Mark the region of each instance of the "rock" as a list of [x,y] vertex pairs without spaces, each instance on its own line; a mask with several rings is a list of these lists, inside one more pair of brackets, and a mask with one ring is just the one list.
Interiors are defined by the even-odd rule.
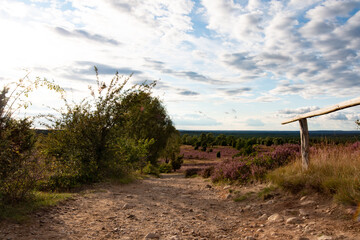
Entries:
[[250,207],[252,206],[248,205],[244,207],[243,210],[250,210],[252,208]]
[[271,222],[283,222],[284,220],[284,219],[280,214],[276,213],[277,214],[274,214],[267,218],[269,219],[266,221]]
[[251,236],[247,236],[243,239],[246,240],[255,240],[255,238]]
[[330,236],[323,235],[323,236],[318,237],[317,240],[330,240],[334,239]]
[[294,210],[286,209],[288,210],[284,210],[282,213],[285,215],[290,215],[294,216],[299,215],[299,211],[298,210]]
[[302,220],[296,217],[291,217],[286,220],[286,224],[298,224],[302,222]]
[[299,209],[299,215],[302,216],[308,216],[309,215],[307,211],[303,209]]
[[307,201],[305,201],[300,203],[302,206],[314,204],[315,202],[316,201],[309,200]]
[[135,207],[135,205],[127,203],[125,203],[122,208],[124,210],[131,209]]
[[267,214],[265,214],[261,215],[258,219],[259,220],[264,220],[268,219],[268,218]]
[[145,237],[144,239],[159,239],[160,237],[158,234],[154,233],[148,233]]
[[176,235],[172,236],[168,239],[171,240],[180,240],[180,237]]
[[127,217],[127,218],[132,219],[136,219],[136,216],[132,214],[129,214]]
[[304,229],[304,233],[309,233],[313,232],[313,229],[310,227],[312,226],[306,225]]
[[356,212],[356,208],[350,208],[346,209],[345,213],[346,211],[346,214],[350,215],[354,215]]

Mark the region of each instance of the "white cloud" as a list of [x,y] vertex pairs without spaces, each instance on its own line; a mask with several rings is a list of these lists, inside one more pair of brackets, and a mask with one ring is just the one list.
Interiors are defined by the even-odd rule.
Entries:
[[[253,104],[258,106],[264,103],[274,109],[279,104],[286,108],[285,98],[290,104],[295,96],[305,100],[326,97],[335,99],[356,96],[360,90],[359,80],[360,74],[360,1],[318,0],[265,1],[261,0],[238,1],[228,0],[202,0],[198,2],[187,0],[166,1],[162,0],[147,1],[143,0],[105,1],[89,0],[49,1],[37,0],[27,4],[16,0],[2,0],[0,12],[0,29],[2,33],[0,46],[2,73],[0,81],[6,81],[20,77],[19,71],[23,68],[31,69],[33,75],[45,76],[80,92],[95,79],[90,67],[97,64],[104,77],[117,70],[124,74],[135,73],[133,82],[162,79],[155,92],[164,97],[164,102],[179,103],[175,107],[179,116],[180,103],[192,101],[196,104],[206,103],[203,108],[210,108],[219,104]],[[214,113],[211,118],[220,123],[221,116]],[[344,115],[349,119],[354,119],[348,114]],[[242,127],[247,125],[232,125]],[[250,118],[257,119],[257,115]]]

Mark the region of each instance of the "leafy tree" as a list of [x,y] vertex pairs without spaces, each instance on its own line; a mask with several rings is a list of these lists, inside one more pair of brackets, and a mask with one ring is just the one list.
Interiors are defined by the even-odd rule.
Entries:
[[225,135],[223,134],[221,134],[217,136],[215,140],[216,144],[216,145],[225,146],[227,145],[227,141],[225,140],[227,140]]
[[[161,154],[167,146],[171,146],[172,137],[177,138],[178,134],[173,124],[164,107],[159,99],[151,96],[151,85],[148,91],[134,91],[130,93],[123,99],[122,104],[126,110],[124,117],[123,127],[121,130],[125,133],[127,137],[139,140],[140,139],[153,139],[156,141],[149,148],[147,159],[151,164],[156,165],[157,161]],[[173,149],[177,152],[177,146]],[[169,145],[168,144],[169,138],[170,140]],[[175,139],[174,141],[179,141]]]
[[191,137],[187,134],[184,134],[181,138],[181,143],[185,145],[191,145],[189,140],[190,138],[188,137]]
[[209,146],[213,146],[214,145],[215,139],[214,135],[212,133],[208,133],[206,136],[207,145]]

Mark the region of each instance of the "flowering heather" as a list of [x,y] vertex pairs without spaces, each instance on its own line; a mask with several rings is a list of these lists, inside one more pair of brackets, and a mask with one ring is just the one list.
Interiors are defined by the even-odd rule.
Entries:
[[211,177],[212,181],[216,182],[217,181],[225,179],[230,180],[238,180],[241,182],[246,182],[249,178],[251,176],[250,172],[250,168],[247,164],[246,162],[242,162],[237,160],[228,160],[222,162],[215,166],[215,168],[212,176]]
[[282,145],[279,145],[275,147],[275,148],[269,155],[272,160],[272,166],[268,167],[271,168],[275,168],[286,164],[300,154],[300,146],[296,144],[286,144]]
[[269,170],[287,164],[297,156],[299,156],[300,149],[300,145],[290,144],[286,144],[273,147],[265,147],[261,148],[261,152],[256,154],[251,154],[251,156],[243,156],[239,158],[225,161],[221,162],[216,165],[212,174],[211,178],[214,182],[222,180],[230,180],[232,181],[237,180],[243,183],[248,181],[252,179],[258,180],[263,179],[268,169]]
[[354,143],[349,146],[349,150],[354,151],[360,151],[360,141],[358,141]]

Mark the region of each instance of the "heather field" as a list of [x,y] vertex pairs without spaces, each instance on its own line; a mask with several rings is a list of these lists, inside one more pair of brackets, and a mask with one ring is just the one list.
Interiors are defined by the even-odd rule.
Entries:
[[196,150],[192,146],[186,145],[181,146],[180,154],[184,157],[184,163],[179,172],[184,172],[187,177],[199,175],[198,176],[211,179],[212,182],[235,183],[243,185],[248,183],[263,182],[271,183],[293,193],[307,193],[316,192],[328,197],[334,198],[335,201],[341,202],[346,204],[355,205],[360,201],[360,177],[359,173],[360,165],[360,142],[339,144],[328,143],[312,144],[310,151],[310,166],[308,171],[302,171],[301,166],[300,146],[297,144],[288,144],[267,146],[263,145],[253,145],[251,154],[245,154],[240,150],[227,146],[215,146],[204,151]]
[[215,146],[206,150],[208,151],[194,150],[193,146],[186,145],[182,145],[180,149],[180,155],[185,157],[183,159],[184,161],[180,170],[180,172],[185,172],[189,171],[197,173],[197,172],[209,167],[214,166],[224,161],[231,160],[234,156],[240,152],[234,148],[227,146]]
[[243,152],[227,146],[218,146],[210,148],[206,151],[197,150],[190,146],[182,146],[180,153],[184,158],[184,162],[180,171],[185,172],[186,177],[197,174],[206,177],[211,177],[212,181],[216,182],[221,181],[239,181],[243,183],[254,180],[262,180],[267,172],[269,170],[286,164],[299,154],[299,145],[295,144],[284,144],[275,146],[253,145],[250,154],[244,154]]

